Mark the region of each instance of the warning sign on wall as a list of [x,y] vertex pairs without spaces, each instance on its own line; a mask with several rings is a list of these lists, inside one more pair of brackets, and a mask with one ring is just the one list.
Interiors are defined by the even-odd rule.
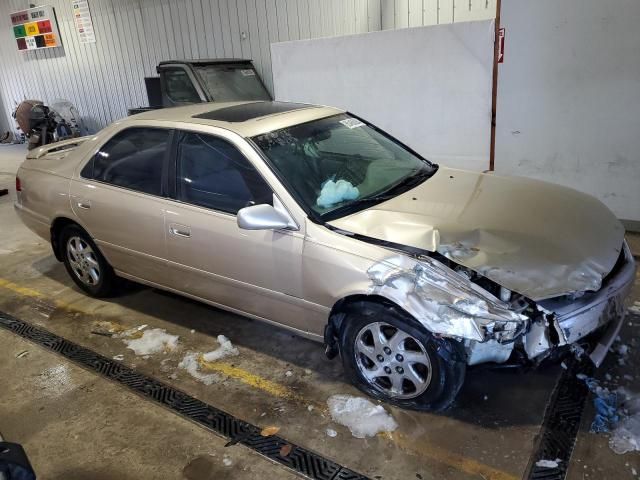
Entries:
[[22,51],[50,48],[61,46],[61,42],[54,11],[53,6],[39,6],[10,14],[13,33],[18,49]]
[[79,36],[80,43],[95,43],[96,40],[91,16],[88,3],[88,0],[73,0],[72,4],[75,26]]

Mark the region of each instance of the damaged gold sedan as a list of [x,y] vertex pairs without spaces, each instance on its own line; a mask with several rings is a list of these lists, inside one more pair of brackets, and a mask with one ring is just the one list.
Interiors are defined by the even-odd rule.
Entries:
[[635,264],[625,243],[623,226],[601,202],[580,192],[539,181],[454,170],[435,165],[365,120],[334,108],[276,102],[249,102],[224,104],[206,104],[149,112],[117,122],[94,136],[53,144],[30,152],[18,173],[16,209],[26,224],[48,241],[76,284],[91,296],[109,296],[117,276],[171,291],[289,329],[305,337],[324,342],[328,357],[341,356],[347,376],[366,393],[404,408],[438,410],[450,405],[463,383],[467,366],[490,362],[536,364],[570,351],[586,353],[599,366],[625,318],[625,301],[635,276]]

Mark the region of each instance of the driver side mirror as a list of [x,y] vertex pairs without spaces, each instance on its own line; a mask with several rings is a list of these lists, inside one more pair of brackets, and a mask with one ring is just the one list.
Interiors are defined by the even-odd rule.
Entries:
[[273,206],[266,204],[259,204],[240,209],[237,214],[237,224],[239,228],[249,230],[273,230],[286,229],[293,230],[298,229],[294,221],[283,211],[278,210]]

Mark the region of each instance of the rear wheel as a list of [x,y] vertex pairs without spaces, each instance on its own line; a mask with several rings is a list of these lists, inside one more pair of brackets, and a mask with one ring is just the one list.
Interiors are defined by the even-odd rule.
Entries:
[[87,233],[75,224],[64,227],[60,235],[60,247],[62,251],[64,264],[70,276],[81,289],[90,295],[96,297],[104,297],[110,295],[113,289],[115,274]]
[[463,383],[466,369],[463,349],[459,342],[435,337],[414,319],[395,307],[363,302],[352,308],[343,320],[340,349],[345,370],[352,382],[367,394],[403,408],[434,411],[446,409],[453,401]]

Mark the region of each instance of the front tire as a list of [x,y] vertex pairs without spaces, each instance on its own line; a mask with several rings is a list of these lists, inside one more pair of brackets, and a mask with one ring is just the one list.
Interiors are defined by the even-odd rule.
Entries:
[[76,225],[67,225],[60,234],[60,246],[64,264],[67,271],[77,286],[92,297],[107,297],[112,293],[115,277],[113,270],[102,255],[93,241],[85,231]]
[[362,302],[352,306],[343,320],[340,339],[340,350],[346,375],[361,390],[371,396],[402,408],[426,411],[442,411],[452,404],[464,381],[466,366],[463,347],[459,342],[434,336],[408,314],[394,306],[368,302]]

